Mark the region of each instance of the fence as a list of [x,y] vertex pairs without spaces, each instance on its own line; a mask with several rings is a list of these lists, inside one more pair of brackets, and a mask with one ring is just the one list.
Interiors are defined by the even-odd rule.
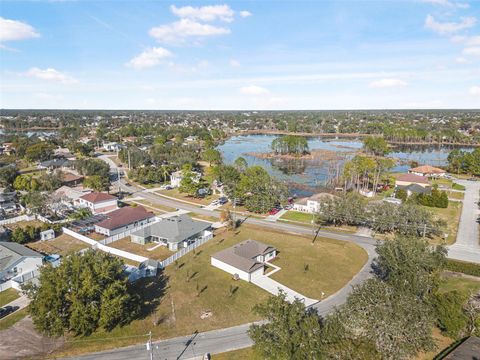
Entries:
[[5,282],[0,284],[0,292],[1,292],[10,288],[13,288],[20,291],[22,290],[21,287],[24,283],[31,280],[35,278],[40,274],[39,270],[33,270],[31,271],[30,271],[14,277]]
[[36,217],[34,215],[28,216],[30,215],[20,215],[22,216],[13,217],[15,218],[5,219],[0,221],[0,225],[6,225],[16,223],[22,221],[30,221],[35,220]]
[[90,245],[94,248],[115,255],[141,263],[149,259],[148,258],[127,252],[122,250],[109,247],[101,243],[87,237],[83,235],[77,233],[69,229],[64,227],[63,230],[64,233],[84,242]]
[[158,221],[156,219],[155,221],[147,223],[143,225],[130,229],[118,234],[113,235],[102,240],[98,242],[104,245],[106,245],[111,243],[115,241],[117,241],[130,235],[134,232],[146,227],[149,226],[153,225],[153,224]]
[[3,283],[0,283],[0,292],[1,292],[8,289],[12,287],[12,280],[9,280]]
[[196,248],[202,245],[208,241],[213,238],[213,233],[209,232],[208,234],[201,238],[197,240],[192,244],[188,246],[185,248],[183,248],[168,258],[161,262],[160,263],[162,268],[163,268],[171,264],[191,251]]

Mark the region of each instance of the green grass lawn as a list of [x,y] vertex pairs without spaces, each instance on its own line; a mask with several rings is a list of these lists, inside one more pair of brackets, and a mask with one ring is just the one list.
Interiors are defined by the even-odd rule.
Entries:
[[58,254],[64,256],[69,254],[81,250],[90,246],[84,242],[65,234],[62,234],[54,239],[47,241],[39,241],[32,243],[27,244],[28,247],[36,251],[40,252],[44,254]]
[[156,191],[157,194],[162,195],[173,197],[181,200],[193,203],[200,205],[208,205],[213,201],[219,198],[219,196],[217,195],[209,195],[203,198],[196,198],[188,196],[185,194],[179,192],[178,188],[173,188],[175,189],[168,190]]
[[108,246],[129,252],[138,255],[157,260],[164,260],[175,253],[171,251],[165,246],[161,246],[151,251],[147,249],[152,248],[157,245],[153,243],[143,245],[131,242],[130,236],[124,238],[114,242],[108,244]]
[[453,183],[452,185],[452,189],[457,190],[465,191],[466,190],[465,186],[462,185],[457,183]]
[[[312,214],[296,211],[290,210],[280,217],[279,221],[286,221],[302,223],[306,225],[310,226],[313,218]],[[350,233],[356,233],[356,227],[354,226],[342,225],[342,227],[328,226],[323,226],[322,229],[330,231],[334,231]]]
[[[250,226],[242,226],[237,233],[223,232],[196,250],[195,255],[191,252],[179,260],[178,269],[173,264],[164,270],[165,281],[158,279],[152,284],[149,279],[143,279],[136,283],[138,291],[151,297],[151,305],[156,311],[122,328],[116,328],[110,332],[99,331],[86,338],[82,338],[82,342],[68,344],[57,356],[62,356],[102,350],[146,341],[144,335],[151,331],[155,339],[167,338],[220,328],[242,324],[260,319],[252,311],[252,307],[257,303],[264,301],[271,295],[254,285],[244,281],[234,281],[231,275],[210,265],[210,256],[219,251],[247,239],[254,239],[276,246],[280,252],[277,264],[283,267],[276,280],[284,279],[287,285],[300,292],[312,297],[320,298],[321,291],[330,294],[338,290],[358,272],[368,258],[366,254],[358,245],[321,238],[313,246],[310,239]],[[304,257],[308,257],[310,269],[307,273],[303,274]],[[200,319],[202,311],[212,311],[212,316],[206,319]],[[230,289],[236,290],[230,297]],[[101,341],[108,337],[110,341]]]
[[456,290],[469,293],[480,292],[480,279],[478,280],[463,277],[459,276],[448,275],[444,274],[446,275],[442,275],[442,281],[440,287],[440,292],[446,292]]
[[147,206],[147,210],[150,210],[160,215],[166,212],[172,212],[177,210],[174,208],[162,205],[159,205],[144,199],[140,199],[142,200],[135,200],[135,202],[130,202],[132,201],[126,200],[126,201],[132,204],[141,203],[139,204]]
[[449,192],[447,193],[449,198],[454,199],[463,200],[464,198],[464,193],[460,192],[447,191]]
[[241,349],[218,354],[212,355],[212,360],[262,360],[260,356],[256,354],[253,350],[254,349],[250,347],[250,348]]
[[20,297],[18,291],[12,288],[11,288],[4,291],[0,292],[0,307],[4,306]]
[[0,330],[4,330],[9,328],[19,321],[26,317],[28,314],[28,307],[27,307],[13,313],[10,315],[0,320]]
[[[447,223],[447,227],[446,232],[449,233],[445,243],[449,245],[455,243],[456,239],[460,217],[461,216],[462,204],[461,202],[449,202],[448,208],[438,208],[424,207],[433,213],[435,217],[439,219],[443,219]],[[432,239],[432,243],[440,243],[444,240],[440,238],[435,238],[437,239]]]

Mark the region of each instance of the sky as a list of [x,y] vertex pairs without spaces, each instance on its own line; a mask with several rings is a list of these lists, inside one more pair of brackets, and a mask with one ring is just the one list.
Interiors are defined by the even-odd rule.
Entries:
[[480,0],[453,0],[365,1],[359,0],[313,1],[187,1],[122,1],[58,0],[42,1],[0,0],[0,108],[212,110],[437,109],[480,109]]

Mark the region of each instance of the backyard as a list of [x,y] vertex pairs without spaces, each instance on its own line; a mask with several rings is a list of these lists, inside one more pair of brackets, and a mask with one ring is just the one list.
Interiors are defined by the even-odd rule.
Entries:
[[[229,232],[221,233],[203,246],[181,258],[177,265],[171,265],[164,270],[162,277],[154,279],[143,279],[135,284],[137,292],[149,298],[149,303],[156,311],[122,328],[116,328],[111,332],[99,331],[77,343],[71,343],[65,347],[60,355],[68,355],[99,350],[142,342],[146,340],[145,336],[151,329],[154,339],[166,338],[231,326],[253,321],[259,318],[251,312],[255,304],[266,300],[271,295],[252,284],[242,281],[234,281],[231,275],[210,265],[210,255],[244,240],[253,239],[275,246],[280,252],[275,264],[282,267],[276,279],[298,291],[312,297],[320,298],[322,290],[326,294],[331,294],[339,289],[357,273],[366,261],[367,255],[362,249],[354,244],[320,238],[312,245],[311,240],[305,237],[291,235],[249,226],[242,226],[237,233]],[[308,261],[310,270],[304,274],[304,261]],[[105,338],[114,339],[107,342],[100,341]],[[202,313],[211,315],[201,319]]]
[[89,247],[89,245],[85,243],[66,234],[62,234],[54,239],[46,241],[38,241],[33,243],[29,243],[27,246],[32,249],[41,253],[46,254],[57,254],[63,256],[73,252],[76,252],[85,248]]
[[165,246],[159,246],[155,249],[151,251],[147,250],[156,246],[157,244],[152,243],[145,245],[143,245],[131,242],[130,236],[121,239],[113,242],[107,245],[110,247],[115,248],[129,252],[134,254],[161,261],[169,257],[174,254]]

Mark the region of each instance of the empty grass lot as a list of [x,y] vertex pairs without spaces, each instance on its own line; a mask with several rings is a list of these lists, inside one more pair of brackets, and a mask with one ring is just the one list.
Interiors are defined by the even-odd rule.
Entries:
[[[289,210],[285,214],[281,216],[280,221],[285,221],[301,223],[306,225],[311,226],[312,214],[305,213],[296,211]],[[350,233],[356,233],[356,226],[342,225],[342,227],[328,226],[323,226],[322,229],[333,231],[343,232]]]
[[4,291],[0,292],[0,307],[4,306],[20,297],[17,290],[11,288]]
[[38,241],[33,243],[29,243],[27,246],[32,249],[41,253],[46,254],[58,254],[62,256],[87,248],[89,245],[85,243],[66,234],[63,234],[52,240],[44,241]]
[[159,195],[163,195],[176,198],[187,202],[194,203],[200,205],[208,205],[213,201],[219,198],[219,196],[217,195],[209,195],[203,198],[196,198],[188,196],[179,192],[178,188],[173,188],[175,189],[158,191],[154,192]]
[[163,260],[174,254],[165,246],[161,246],[152,251],[148,251],[149,248],[152,248],[157,245],[152,243],[145,245],[143,245],[131,242],[130,236],[124,238],[109,244],[107,246],[119,249],[138,255],[157,260]]
[[[433,213],[436,218],[444,220],[447,224],[447,228],[446,231],[448,234],[446,241],[447,245],[453,244],[456,240],[457,233],[463,204],[460,202],[449,202],[448,207],[444,209],[442,208],[438,208],[424,207]],[[432,239],[431,243],[439,243],[443,241],[443,239],[438,238]]]
[[6,227],[13,231],[14,230],[17,228],[21,228],[23,229],[27,227],[28,226],[40,227],[44,224],[40,221],[36,220],[32,220],[30,221],[21,221],[14,223],[5,225],[5,227]]
[[[267,299],[271,295],[254,285],[243,281],[234,281],[231,275],[210,265],[210,256],[219,251],[247,239],[255,239],[277,247],[280,252],[279,259],[274,263],[283,266],[278,278],[294,289],[309,296],[320,298],[321,291],[330,294],[341,288],[360,270],[367,258],[366,254],[358,245],[320,238],[313,246],[310,239],[250,226],[242,226],[237,233],[227,232],[217,234],[215,238],[180,259],[177,268],[174,264],[166,268],[163,272],[164,279],[159,278],[152,284],[150,279],[143,279],[135,284],[138,292],[150,296],[150,306],[156,310],[143,319],[137,320],[122,328],[116,328],[110,332],[99,331],[82,340],[92,340],[68,344],[61,353],[54,355],[61,356],[96,351],[143,342],[147,339],[144,335],[151,331],[155,339],[167,338],[220,328],[242,324],[260,319],[251,311],[254,305]],[[309,260],[310,271],[303,275],[304,258]],[[199,315],[208,310],[212,312],[212,316],[202,320]],[[107,337],[109,341],[101,341]]]

